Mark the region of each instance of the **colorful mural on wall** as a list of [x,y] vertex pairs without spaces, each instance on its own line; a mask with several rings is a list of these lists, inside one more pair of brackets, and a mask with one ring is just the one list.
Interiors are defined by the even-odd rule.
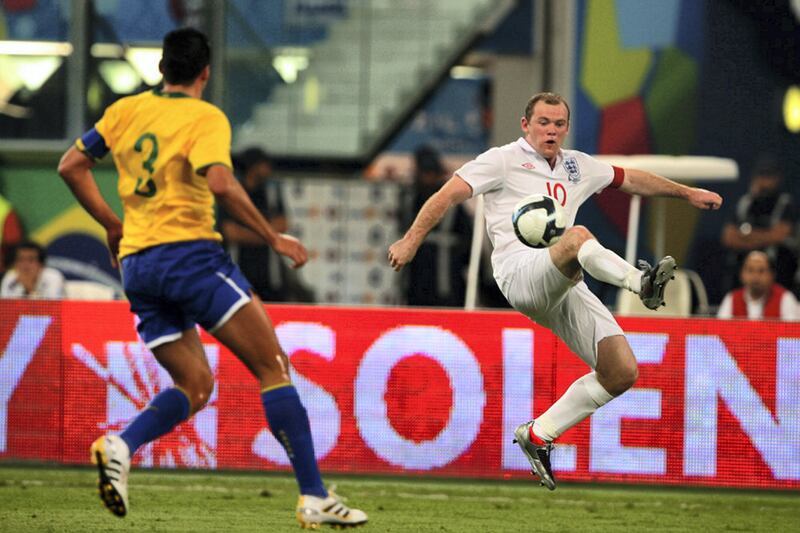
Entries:
[[696,99],[703,42],[704,1],[684,0],[584,0],[581,4],[580,15],[578,60],[576,64],[576,114],[580,120],[573,131],[576,143],[582,150],[598,153],[656,153],[682,155],[692,152]]
[[[575,71],[574,120],[572,131],[574,147],[586,152],[602,154],[656,154],[689,155],[693,153],[698,89],[703,52],[705,0],[580,0]],[[625,236],[628,217],[629,196],[615,191],[608,191],[596,198],[595,220],[615,233],[618,239]],[[690,235],[697,220],[696,210],[681,211],[681,234]],[[670,249],[674,255],[682,255],[689,245],[685,242]]]
[[[4,167],[0,173],[0,191],[14,205],[23,223],[26,235],[46,247],[48,251],[48,264],[62,271],[68,279],[96,281],[112,287],[118,295],[123,294],[118,272],[111,267],[103,228],[86,213],[74,200],[66,186],[58,176],[54,164],[50,167]],[[115,194],[116,176],[110,168],[99,167],[95,172],[101,191],[116,211],[121,214],[121,206]]]

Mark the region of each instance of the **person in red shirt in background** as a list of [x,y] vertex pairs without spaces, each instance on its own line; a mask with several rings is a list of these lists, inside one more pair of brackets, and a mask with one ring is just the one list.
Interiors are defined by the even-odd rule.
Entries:
[[21,223],[17,214],[10,202],[0,195],[0,275],[5,272],[10,252],[23,240],[23,232]]
[[798,320],[800,313],[797,300],[789,290],[775,282],[775,270],[773,264],[766,253],[759,251],[752,251],[747,255],[740,272],[740,277],[743,287],[728,293],[724,298],[718,311],[717,317],[725,319],[733,318],[756,319]]

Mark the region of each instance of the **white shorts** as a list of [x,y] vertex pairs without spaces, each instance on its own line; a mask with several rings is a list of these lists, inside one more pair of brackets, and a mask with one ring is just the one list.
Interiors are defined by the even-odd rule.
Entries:
[[512,306],[535,322],[553,331],[577,355],[592,368],[596,367],[598,342],[607,337],[624,334],[622,330],[606,306],[589,290],[584,281],[574,281],[563,275],[554,264],[549,253],[537,251],[526,255],[525,260],[521,262],[501,289]]

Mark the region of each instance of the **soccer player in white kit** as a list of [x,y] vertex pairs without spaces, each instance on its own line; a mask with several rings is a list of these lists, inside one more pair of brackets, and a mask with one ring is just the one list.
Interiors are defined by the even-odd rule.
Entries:
[[[655,309],[663,304],[664,288],[676,269],[675,259],[667,255],[653,267],[642,261],[638,269],[599,243],[589,230],[582,226],[572,226],[579,207],[593,194],[611,186],[633,195],[679,197],[700,209],[718,209],[723,201],[719,195],[708,190],[686,186],[646,171],[615,167],[581,152],[560,148],[569,130],[570,112],[567,102],[557,94],[546,92],[534,95],[527,104],[521,125],[524,136],[509,144],[491,149],[461,167],[447,183],[423,205],[405,236],[390,246],[388,256],[391,266],[397,271],[412,260],[425,237],[452,206],[478,194],[484,194],[487,232],[493,245],[492,261],[494,276],[502,292],[514,308],[558,335],[592,370],[574,382],[550,408],[534,420],[519,425],[515,431],[516,441],[531,463],[532,471],[548,489],[554,490],[556,485],[550,463],[552,444],[561,434],[631,387],[638,377],[636,361],[622,330],[610,312],[582,281],[584,270],[596,279],[637,293],[648,308]],[[568,228],[557,243],[547,249],[530,249],[517,239],[511,221],[513,208],[520,199],[535,193],[548,194],[561,203],[568,214]]]

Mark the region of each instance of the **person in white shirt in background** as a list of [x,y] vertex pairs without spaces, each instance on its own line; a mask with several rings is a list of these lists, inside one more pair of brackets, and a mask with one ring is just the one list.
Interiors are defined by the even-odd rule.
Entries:
[[45,266],[46,254],[42,246],[32,241],[23,241],[15,247],[11,263],[12,267],[4,276],[0,285],[0,297],[5,298],[34,299],[60,299],[64,297],[64,290],[65,280],[61,272],[53,268]]
[[740,280],[743,286],[726,294],[719,308],[717,317],[723,319],[737,318],[754,320],[765,319],[796,320],[800,319],[800,311],[798,302],[792,292],[775,282],[775,268],[768,255],[761,251],[752,251],[746,257],[740,272]]

